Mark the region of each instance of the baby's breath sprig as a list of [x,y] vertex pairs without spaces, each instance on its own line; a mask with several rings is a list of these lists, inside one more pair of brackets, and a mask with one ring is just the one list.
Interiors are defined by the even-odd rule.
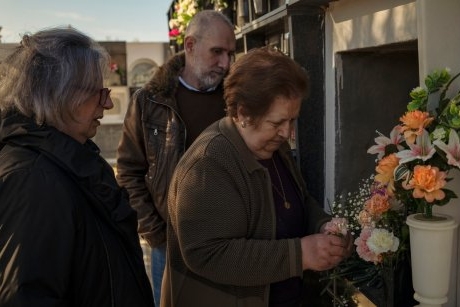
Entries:
[[329,203],[331,215],[337,218],[346,218],[348,221],[348,227],[350,232],[355,238],[358,237],[362,226],[358,222],[358,217],[364,206],[364,204],[371,196],[372,185],[374,181],[374,174],[368,178],[362,179],[358,185],[357,191],[350,192],[343,194],[337,196],[336,199]]

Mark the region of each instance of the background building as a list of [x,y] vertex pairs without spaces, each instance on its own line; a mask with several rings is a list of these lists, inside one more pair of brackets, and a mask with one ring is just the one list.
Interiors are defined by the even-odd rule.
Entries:
[[112,58],[112,71],[109,77],[104,81],[106,86],[112,88],[111,97],[114,104],[114,108],[104,112],[104,117],[101,121],[101,125],[98,129],[96,136],[93,139],[100,148],[102,156],[110,163],[115,166],[116,158],[116,153],[122,130],[122,125],[129,101],[131,95],[148,81],[154,73],[166,60],[170,55],[169,43],[157,43],[153,42],[149,43],[104,42],[100,42],[108,51]]

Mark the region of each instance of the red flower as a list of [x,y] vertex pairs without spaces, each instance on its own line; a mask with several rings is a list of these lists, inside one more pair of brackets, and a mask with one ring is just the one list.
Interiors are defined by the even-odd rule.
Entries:
[[169,36],[170,38],[174,38],[180,35],[180,31],[176,28],[172,29],[169,33]]
[[118,65],[115,63],[111,63],[110,66],[110,70],[113,72],[117,72],[118,70]]

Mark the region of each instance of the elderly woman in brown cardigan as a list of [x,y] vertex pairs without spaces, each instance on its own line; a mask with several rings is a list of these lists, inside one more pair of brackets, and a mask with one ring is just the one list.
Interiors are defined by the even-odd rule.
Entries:
[[321,233],[322,227],[330,218],[309,195],[299,170],[292,157],[288,141],[295,121],[299,114],[302,100],[307,94],[308,78],[301,67],[284,54],[268,48],[260,48],[243,55],[232,67],[224,83],[224,97],[226,101],[227,116],[209,127],[197,138],[178,164],[170,187],[168,203],[169,213],[167,243],[167,267],[163,284],[162,306],[220,306],[284,306],[300,306],[302,294],[302,276],[304,270],[322,271],[332,268],[349,255],[352,247],[351,236],[340,237]]

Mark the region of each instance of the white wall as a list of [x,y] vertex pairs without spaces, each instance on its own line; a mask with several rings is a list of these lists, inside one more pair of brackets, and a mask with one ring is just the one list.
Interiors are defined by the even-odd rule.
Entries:
[[146,43],[148,42],[139,43],[141,42],[135,43],[126,43],[127,63],[127,68],[128,70],[132,69],[132,65],[136,60],[146,58],[144,59],[149,59],[156,63],[160,67],[166,60],[167,55],[165,51],[165,47],[169,44],[160,42],[154,42]]
[[[128,86],[134,86],[133,82],[133,78],[136,78],[135,71],[134,72],[136,65],[143,63],[150,65],[148,66],[158,67],[164,64],[169,54],[169,43],[152,42],[150,43],[127,43],[126,47],[127,51],[127,69],[130,75],[128,79]],[[141,79],[147,79],[142,82],[150,79],[151,75],[143,75]],[[154,71],[149,71],[153,74]]]
[[334,26],[332,30],[333,40],[333,52],[380,45],[408,40],[416,38],[417,32],[415,2],[408,0],[341,0],[336,2],[332,2],[329,11],[329,16]]

